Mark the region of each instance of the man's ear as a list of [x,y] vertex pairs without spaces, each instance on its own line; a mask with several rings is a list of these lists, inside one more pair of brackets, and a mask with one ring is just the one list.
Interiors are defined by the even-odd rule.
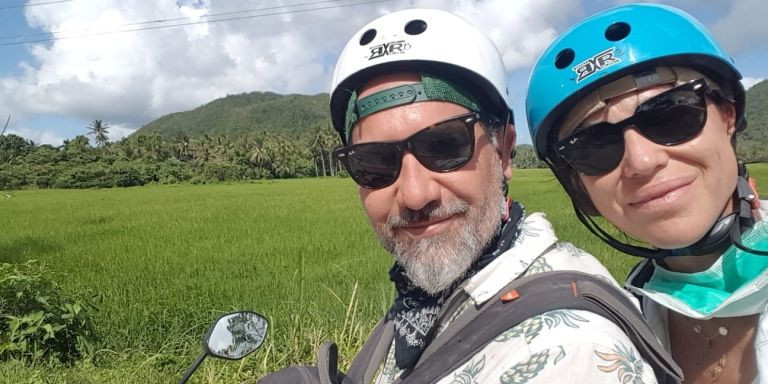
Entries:
[[514,155],[516,140],[516,131],[513,124],[507,124],[501,135],[500,140],[502,167],[504,171],[504,176],[506,180],[510,180],[512,175],[512,165],[511,160]]

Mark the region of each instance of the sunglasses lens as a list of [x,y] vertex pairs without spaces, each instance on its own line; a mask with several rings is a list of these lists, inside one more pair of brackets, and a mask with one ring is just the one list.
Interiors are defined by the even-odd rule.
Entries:
[[399,142],[373,142],[354,145],[337,150],[335,154],[338,160],[342,161],[350,175],[359,185],[368,188],[384,188],[395,182],[399,176],[402,161],[403,151],[409,150],[423,166],[435,172],[445,172],[457,169],[466,164],[473,155],[474,145],[474,123],[480,118],[478,114],[472,113],[457,116],[424,129]]
[[692,139],[700,134],[707,120],[706,100],[702,79],[678,87],[657,95],[638,106],[634,115],[627,119],[615,124],[607,123],[599,123],[558,142],[555,147],[557,154],[562,157],[576,170],[581,173],[594,176],[608,173],[618,166],[624,155],[624,145],[623,130],[628,126],[634,126],[645,138],[659,145],[676,145]]
[[701,107],[694,105],[677,105],[672,107],[656,111],[649,111],[644,114],[642,121],[636,122],[641,128],[641,133],[647,138],[655,143],[662,145],[675,145],[689,140],[695,137],[701,132],[706,120],[706,107]]
[[433,171],[442,172],[454,170],[466,164],[473,155],[474,139],[473,132],[462,119],[443,122],[413,136],[410,141],[412,150],[419,161],[427,168]]
[[369,188],[381,188],[391,184],[396,180],[399,174],[401,154],[394,143],[370,143],[355,146],[353,151],[347,154],[346,161],[350,175],[359,185]]
[[624,153],[624,143],[621,130],[619,130],[609,124],[599,124],[586,131],[571,137],[561,146],[559,151],[572,167],[582,174],[589,175],[598,175],[607,173],[616,167],[620,163]]

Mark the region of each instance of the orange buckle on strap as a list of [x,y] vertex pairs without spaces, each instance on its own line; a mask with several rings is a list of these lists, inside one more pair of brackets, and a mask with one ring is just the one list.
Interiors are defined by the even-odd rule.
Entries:
[[501,296],[500,299],[503,302],[507,302],[515,300],[520,297],[520,295],[518,291],[514,289],[512,289],[506,293]]

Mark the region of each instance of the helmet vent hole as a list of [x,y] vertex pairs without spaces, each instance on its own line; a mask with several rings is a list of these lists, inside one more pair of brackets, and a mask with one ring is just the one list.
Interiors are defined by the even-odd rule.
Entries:
[[631,28],[629,24],[625,22],[616,22],[607,27],[605,33],[605,38],[610,41],[618,41],[623,39],[629,35]]
[[555,67],[559,69],[563,69],[569,66],[573,61],[575,57],[575,52],[571,48],[566,48],[558,53],[555,59]]
[[359,42],[361,46],[364,46],[370,43],[375,37],[377,33],[375,29],[369,29],[362,35]]
[[404,31],[409,35],[418,35],[424,32],[427,28],[427,24],[425,21],[416,19],[418,20],[413,20],[409,22],[405,25]]

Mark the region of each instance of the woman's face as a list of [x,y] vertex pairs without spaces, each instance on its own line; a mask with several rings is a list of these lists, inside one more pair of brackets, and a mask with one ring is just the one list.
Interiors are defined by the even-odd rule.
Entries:
[[[607,174],[596,176],[578,175],[598,211],[615,226],[631,236],[659,248],[672,249],[689,246],[704,236],[717,219],[733,209],[732,196],[736,186],[737,174],[737,162],[730,138],[734,133],[735,112],[732,107],[719,107],[707,98],[707,120],[701,133],[693,139],[677,145],[666,146],[655,143],[642,136],[634,126],[615,128],[624,130],[625,152],[620,164]],[[619,96],[611,100],[606,108],[589,116],[581,126],[586,126],[605,121],[615,123],[633,116],[636,106],[672,87],[666,84],[652,88]]]

